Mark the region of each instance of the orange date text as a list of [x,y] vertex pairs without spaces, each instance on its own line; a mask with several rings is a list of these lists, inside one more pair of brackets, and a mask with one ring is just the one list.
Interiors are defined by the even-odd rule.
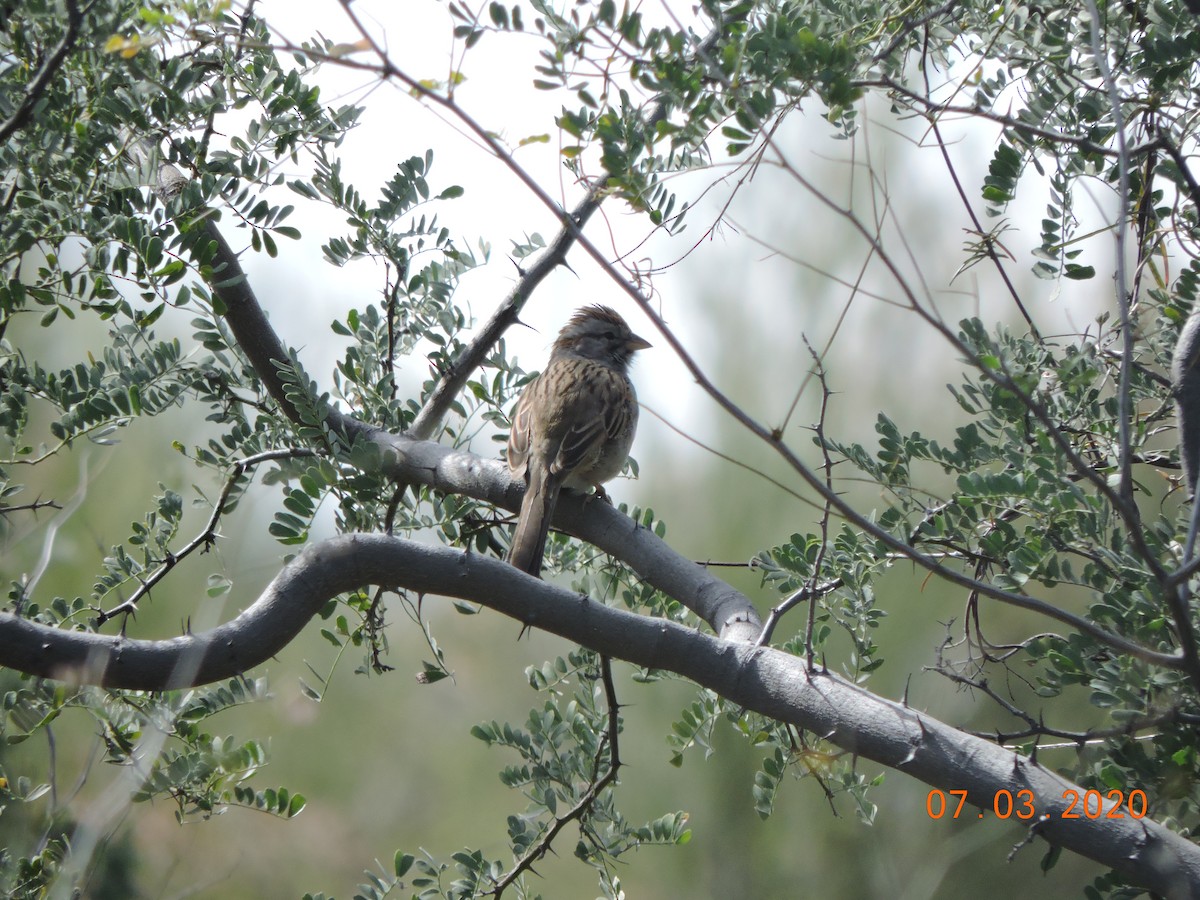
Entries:
[[[1117,789],[1105,791],[1087,790],[1081,793],[1074,789],[1065,790],[1062,795],[1065,808],[1039,812],[1033,791],[1023,789],[1015,792],[1002,788],[992,796],[991,812],[998,818],[1025,820],[1042,819],[1052,816],[1063,819],[1119,819],[1126,818],[1141,819],[1147,814],[1148,800],[1144,791],[1137,789],[1127,792]],[[962,814],[967,801],[968,790],[943,791],[935,788],[928,792],[925,809],[931,819],[940,819],[947,816],[956,820]],[[986,810],[981,807],[975,818],[984,818]]]

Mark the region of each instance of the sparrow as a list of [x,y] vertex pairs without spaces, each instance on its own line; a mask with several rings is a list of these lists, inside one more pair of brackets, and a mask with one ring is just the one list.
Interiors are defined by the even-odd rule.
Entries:
[[525,479],[526,488],[507,559],[510,564],[534,576],[540,576],[548,531],[561,488],[584,492],[595,489],[598,496],[607,498],[601,485],[621,472],[634,439],[638,416],[636,393],[628,372],[633,353],[652,346],[633,332],[619,314],[607,306],[595,305],[579,309],[560,331],[545,369],[525,388],[514,409],[507,447],[507,462],[513,476]]

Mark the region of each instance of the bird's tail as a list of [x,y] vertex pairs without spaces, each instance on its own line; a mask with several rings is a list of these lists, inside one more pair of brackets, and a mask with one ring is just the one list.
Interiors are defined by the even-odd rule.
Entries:
[[559,479],[540,466],[530,466],[529,480],[507,558],[510,564],[536,577],[540,577],[549,528],[560,489]]

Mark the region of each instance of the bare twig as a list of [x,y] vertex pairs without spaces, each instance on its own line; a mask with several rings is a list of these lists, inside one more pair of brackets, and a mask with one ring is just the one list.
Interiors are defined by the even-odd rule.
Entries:
[[420,439],[429,439],[434,437],[444,417],[469,377],[482,363],[505,331],[517,321],[526,301],[541,282],[558,266],[565,263],[567,253],[575,242],[578,230],[599,207],[604,192],[601,185],[592,188],[570,213],[559,212],[564,225],[555,237],[529,268],[523,270],[517,282],[495,312],[439,379],[437,384],[418,413],[407,433]]
[[[936,117],[930,115],[930,125],[949,174],[965,210],[972,221],[975,231],[981,235],[985,234],[984,225],[979,219],[961,182],[938,124]],[[994,242],[984,239],[984,245],[988,256],[1022,316],[1026,322],[1034,339],[1041,343],[1042,337],[1028,310],[1025,306],[1002,261],[995,248]]]
[[[812,568],[812,574],[803,588],[793,593],[781,603],[772,608],[756,644],[762,646],[768,644],[775,627],[786,613],[804,600],[809,601],[804,640],[806,659],[811,670],[814,666],[813,634],[815,621],[816,599],[842,586],[845,582],[841,577],[822,584],[817,583],[822,571],[829,542],[829,527],[832,504],[826,499],[818,525],[821,544]],[[818,379],[822,392],[818,422],[814,427],[823,458],[822,468],[828,490],[833,493],[832,474],[833,466],[824,429],[831,392],[827,383],[825,370],[819,356],[805,337],[804,342],[814,362],[813,372]]]
[[38,500],[30,503],[12,505],[10,506],[0,506],[0,516],[6,516],[13,513],[25,511],[36,511],[47,508],[61,510],[63,506],[57,501],[52,500],[46,501]]
[[[1049,129],[1019,118],[994,112],[974,105],[957,105],[935,101],[888,77],[876,79],[865,79],[854,82],[855,86],[863,88],[875,87],[883,88],[907,100],[918,104],[925,112],[939,115],[950,114],[991,121],[1030,139],[1035,138],[1054,144],[1074,146],[1090,154],[1114,158],[1118,156],[1118,151],[1097,143],[1091,139]],[[1135,158],[1148,152],[1154,147],[1161,146],[1158,139],[1142,144],[1128,148],[1127,158]]]
[[[825,369],[821,360],[806,338],[805,344],[814,361],[815,373],[822,391],[818,421],[815,427],[817,442],[821,449],[822,457],[822,466],[827,492],[833,495],[833,461],[829,452],[829,443],[826,437],[825,430],[829,399],[832,393],[828,385]],[[814,582],[821,571],[830,542],[829,530],[832,505],[827,498],[819,524],[819,532],[821,539],[821,546],[814,564]],[[815,599],[809,602],[805,630],[805,648],[806,660],[810,670],[814,670],[814,659],[813,636],[815,625],[816,603]]]

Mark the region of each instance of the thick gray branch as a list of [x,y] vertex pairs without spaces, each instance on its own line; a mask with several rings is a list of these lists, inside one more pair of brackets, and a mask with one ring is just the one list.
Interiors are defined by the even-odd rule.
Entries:
[[202,222],[206,233],[216,245],[214,260],[215,274],[213,288],[226,306],[225,318],[237,341],[239,347],[249,360],[270,394],[280,405],[285,415],[295,423],[299,419],[293,405],[286,395],[286,389],[279,375],[278,364],[287,362],[289,358],[287,350],[270,324],[236,255],[211,217]]
[[802,659],[776,650],[716,638],[669,621],[652,619],[609,607],[527,575],[498,560],[441,547],[432,547],[382,535],[349,535],[311,545],[279,575],[254,605],[235,619],[211,631],[156,643],[39,626],[6,614],[0,616],[0,650],[9,664],[43,677],[79,679],[114,687],[152,689],[214,681],[238,674],[282,649],[331,596],[370,584],[475,601],[605,654],[642,666],[672,671],[746,708],[815,733],[859,756],[903,772],[944,791],[967,790],[970,804],[988,811],[999,791],[1030,791],[1039,817],[1031,824],[1044,839],[1115,869],[1131,881],[1167,898],[1200,898],[1200,848],[1150,819],[1066,818],[1072,790],[1081,798],[1085,791],[1030,760],[987,741],[956,730],[913,709],[880,698],[829,673],[809,673]]
[[[648,583],[671,596],[701,617],[716,633],[728,639],[754,641],[762,627],[757,612],[745,596],[697,564],[681,556],[655,534],[606,503],[572,492],[564,492],[555,507],[554,526],[582,539],[628,564]],[[384,450],[384,472],[398,482],[422,485],[444,493],[469,496],[514,511],[519,510],[524,484],[520,479],[513,480],[506,465],[499,460],[482,458],[466,451],[362,426],[355,419],[340,419],[340,426],[371,439]]]
[[[567,494],[557,503],[554,525],[589,542],[632,566],[639,575],[695,612],[723,637],[753,641],[761,627],[759,617],[747,598],[694,563],[679,556],[652,533],[600,501],[584,503],[582,496]],[[514,511],[520,508],[523,480],[511,480],[507,467],[497,460],[486,460],[469,453],[405,435],[394,435],[330,407],[326,408],[326,423],[349,442],[365,439],[376,443],[383,451],[386,474],[397,482],[423,485],[440,491],[467,495]],[[299,420],[275,364],[288,359],[288,353],[260,305],[232,248],[211,219],[204,219],[203,226],[214,245],[212,264],[215,274],[213,288],[225,306],[225,317],[240,347],[267,388],[291,421]],[[177,194],[186,179],[173,167],[164,165],[159,173],[160,191],[167,197]]]

